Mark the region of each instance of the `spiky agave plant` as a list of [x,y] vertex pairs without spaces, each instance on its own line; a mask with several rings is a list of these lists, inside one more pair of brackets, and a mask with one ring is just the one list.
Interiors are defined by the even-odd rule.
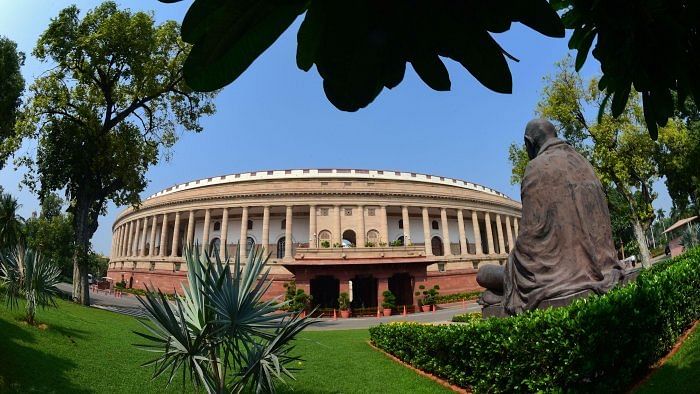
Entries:
[[155,367],[153,379],[167,372],[169,385],[181,371],[183,386],[187,378],[210,393],[226,393],[246,391],[275,392],[276,385],[287,377],[293,379],[291,363],[300,359],[290,354],[295,336],[313,322],[297,313],[277,313],[285,305],[276,299],[263,301],[262,297],[272,284],[268,279],[269,270],[266,266],[270,255],[257,246],[252,251],[243,267],[237,252],[231,266],[228,253],[222,263],[217,250],[201,253],[197,245],[184,251],[188,269],[188,285],[183,285],[183,295],[170,302],[161,291],[147,287],[146,297],[137,297],[148,313],[148,320],[142,322],[148,333],[136,333],[151,343],[135,345],[147,351],[159,353],[157,358],[142,365]]
[[56,286],[59,281],[60,269],[54,265],[43,259],[39,251],[19,245],[0,252],[0,282],[5,290],[6,301],[10,308],[16,308],[19,304],[18,299],[23,296],[26,300],[26,319],[29,324],[34,324],[37,306],[45,307],[50,306],[56,307],[54,297],[59,294]]

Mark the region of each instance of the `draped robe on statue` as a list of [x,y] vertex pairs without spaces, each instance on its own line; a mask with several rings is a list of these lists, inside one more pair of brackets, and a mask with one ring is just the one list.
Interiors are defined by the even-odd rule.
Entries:
[[615,286],[623,275],[613,243],[609,212],[602,186],[589,162],[564,141],[553,139],[543,145],[535,158],[527,165],[521,187],[522,217],[516,241],[505,268],[503,307],[512,314],[536,308],[542,300],[571,295],[586,290],[601,294]]

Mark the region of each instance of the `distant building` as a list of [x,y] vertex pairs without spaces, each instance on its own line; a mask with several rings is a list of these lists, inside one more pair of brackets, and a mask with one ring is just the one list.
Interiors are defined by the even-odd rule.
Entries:
[[186,266],[182,257],[183,244],[197,243],[211,249],[224,245],[232,255],[240,239],[246,247],[241,252],[245,257],[253,245],[262,245],[270,252],[273,283],[269,296],[284,294],[283,284],[293,280],[323,307],[335,307],[339,292],[349,292],[356,307],[374,307],[381,303],[382,292],[388,288],[396,295],[398,305],[413,305],[418,301],[414,294],[420,285],[430,287],[439,283],[442,295],[479,289],[474,278],[479,265],[505,261],[517,235],[521,204],[492,189],[466,181],[431,175],[393,171],[338,169],[302,169],[253,172],[213,177],[180,184],[159,192],[146,199],[138,210],[128,208],[118,216],[113,226],[113,241],[108,275],[116,281],[124,280],[129,287],[141,288],[148,283],[169,292],[181,289],[180,282],[186,279]]

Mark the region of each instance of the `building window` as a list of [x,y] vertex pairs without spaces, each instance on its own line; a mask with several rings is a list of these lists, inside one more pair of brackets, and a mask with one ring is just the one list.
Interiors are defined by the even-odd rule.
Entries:
[[443,263],[438,263],[438,271],[441,272],[445,272],[446,269],[445,268],[446,263],[442,262]]
[[345,212],[345,216],[352,216],[352,208],[345,208],[344,211]]
[[246,248],[246,254],[249,254],[256,244],[254,238],[250,237],[247,237]]
[[253,230],[254,226],[253,224],[253,220],[248,220],[247,223],[247,229],[249,230]]
[[175,272],[180,271],[181,269],[181,263],[174,263],[173,270]]
[[155,269],[155,262],[151,262],[149,268],[150,271],[154,271]]
[[331,232],[327,230],[324,230],[319,233],[318,238],[319,242],[318,243],[318,247],[329,247],[331,246],[331,242],[332,236]]
[[282,219],[281,222],[281,227],[280,225],[281,230],[286,230],[286,219]]
[[433,220],[432,223],[432,229],[435,230],[439,230],[439,222],[437,220]]
[[403,229],[404,228],[403,224],[403,220],[401,218],[398,222],[398,227],[399,229]]
[[376,209],[374,208],[368,208],[367,213],[368,216],[375,216],[376,212]]
[[328,216],[329,214],[329,208],[321,208],[320,211],[320,216]]
[[218,221],[217,220],[214,224],[213,231],[220,231],[221,227],[221,223]]

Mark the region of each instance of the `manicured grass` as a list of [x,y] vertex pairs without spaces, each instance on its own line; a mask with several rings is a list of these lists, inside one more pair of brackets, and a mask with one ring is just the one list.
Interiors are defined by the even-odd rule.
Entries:
[[680,348],[659,370],[654,373],[646,383],[634,393],[700,393],[700,331],[696,326],[695,330],[688,336]]
[[[132,344],[142,342],[132,331],[142,331],[140,324],[133,318],[91,308],[82,307],[60,300],[58,309],[39,310],[38,321],[47,327],[31,327],[21,321],[22,310],[10,311],[0,303],[0,392],[83,393],[93,392],[140,393],[183,392],[179,381],[167,388],[164,376],[151,382],[152,369],[139,366],[154,355],[136,349]],[[449,392],[446,389],[390,360],[367,345],[368,330],[304,332],[297,342],[296,350],[305,360],[296,374],[298,381],[292,382],[291,387],[295,393],[409,392],[416,393]],[[193,388],[187,387],[186,392],[191,392]]]

